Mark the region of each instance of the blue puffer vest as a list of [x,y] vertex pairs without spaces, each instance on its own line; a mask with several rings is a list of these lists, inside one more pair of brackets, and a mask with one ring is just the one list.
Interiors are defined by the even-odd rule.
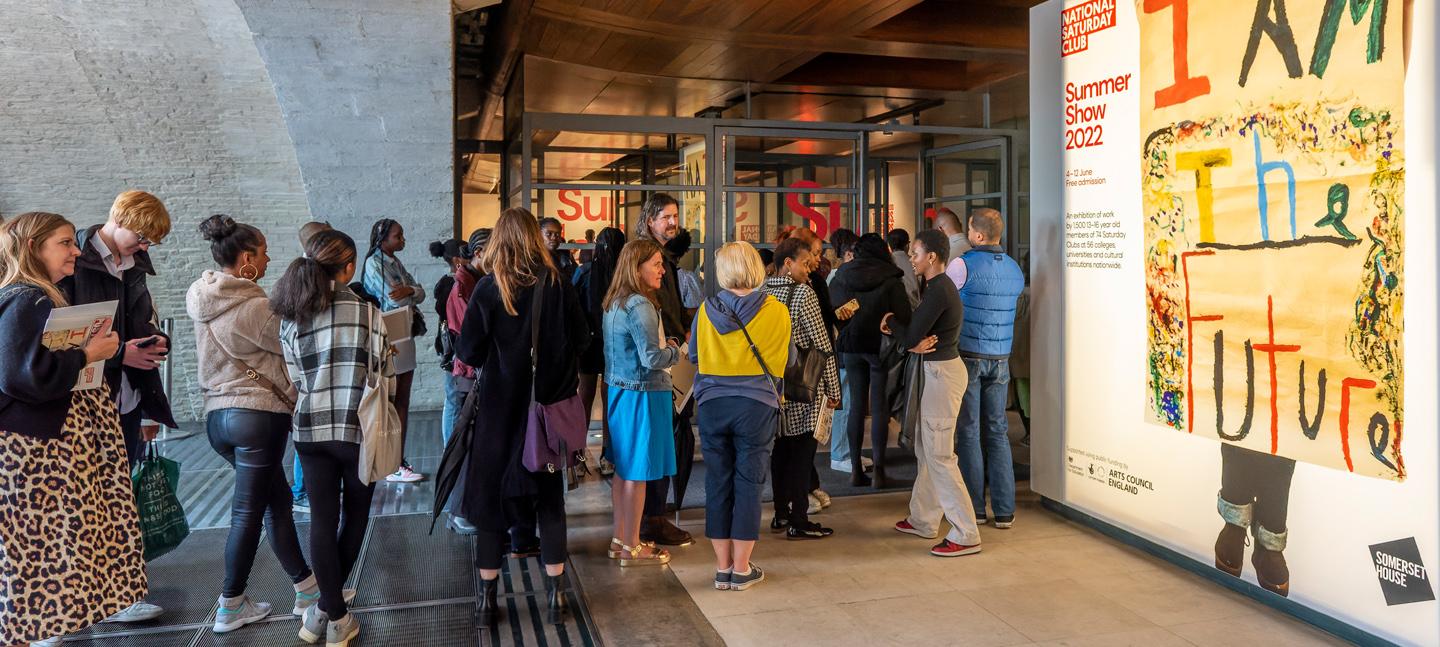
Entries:
[[963,356],[990,359],[1004,359],[1010,355],[1013,342],[1017,300],[1024,287],[1024,276],[1018,264],[997,245],[987,245],[974,248],[961,257],[966,265],[967,275],[965,283],[959,290],[964,309],[964,320],[959,340],[960,351]]

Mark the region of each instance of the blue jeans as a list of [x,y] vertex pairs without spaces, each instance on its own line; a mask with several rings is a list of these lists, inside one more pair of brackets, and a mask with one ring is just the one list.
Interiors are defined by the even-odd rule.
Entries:
[[957,422],[956,447],[960,469],[977,515],[985,512],[985,489],[988,481],[992,511],[996,517],[1013,516],[1015,508],[1015,481],[1005,408],[1010,377],[1007,359],[979,359],[965,357],[964,362],[970,377]]
[[[850,445],[847,431],[848,427],[847,423],[850,412],[857,410],[861,410],[860,403],[844,402],[843,408],[833,411],[832,432],[830,443],[830,461],[850,462]],[[843,397],[848,397],[848,386],[847,371],[841,367],[839,371],[840,391]]]
[[702,453],[706,468],[706,536],[712,539],[758,540],[763,489],[769,473],[770,451],[780,410],[761,402],[744,397],[732,396],[716,398],[697,407],[699,431]]
[[304,487],[304,478],[302,465],[297,451],[293,459],[293,485],[291,486],[292,500],[299,500],[307,497],[306,491]]
[[[456,376],[452,374],[447,374],[445,380],[445,398],[442,411],[442,444],[448,445],[465,400],[474,383],[471,379]],[[455,501],[458,497],[452,494],[444,509],[447,512],[451,512]],[[453,492],[463,492],[463,476],[457,483]]]

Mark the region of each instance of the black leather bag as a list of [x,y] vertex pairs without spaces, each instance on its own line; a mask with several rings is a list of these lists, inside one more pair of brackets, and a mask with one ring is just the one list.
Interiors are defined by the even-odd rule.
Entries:
[[[783,383],[785,400],[792,402],[810,404],[816,403],[820,396],[826,362],[830,355],[819,349],[797,347],[797,361],[792,365],[786,367]],[[787,301],[793,301],[794,293],[799,284],[792,284],[787,295]]]

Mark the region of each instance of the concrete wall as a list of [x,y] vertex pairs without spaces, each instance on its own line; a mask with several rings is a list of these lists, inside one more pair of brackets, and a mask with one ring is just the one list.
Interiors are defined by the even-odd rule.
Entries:
[[[369,222],[387,215],[410,224],[411,249],[402,256],[428,286],[442,270],[425,252],[425,242],[450,229],[451,213],[449,2],[438,0],[381,3],[206,0],[127,0],[118,4],[67,0],[0,0],[6,27],[0,33],[0,214],[42,209],[65,214],[80,226],[102,223],[115,194],[130,187],[152,191],[166,203],[175,221],[172,236],[153,252],[160,276],[150,279],[160,316],[177,319],[173,393],[177,417],[196,418],[202,409],[195,384],[193,331],[184,311],[184,290],[212,261],[194,226],[211,213],[227,213],[268,233],[272,262],[267,288],[299,252],[296,231],[313,213],[366,242]],[[441,389],[431,353],[416,382],[416,407],[439,407]],[[283,50],[265,35],[299,32],[312,48]],[[334,105],[346,106],[350,117],[335,113]]]

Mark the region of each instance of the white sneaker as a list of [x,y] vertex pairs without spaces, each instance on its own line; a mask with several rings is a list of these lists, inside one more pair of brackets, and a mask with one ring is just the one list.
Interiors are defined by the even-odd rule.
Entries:
[[413,471],[410,467],[402,465],[396,472],[386,477],[386,482],[399,483],[412,483],[421,481],[425,478],[423,475]]
[[325,613],[316,606],[312,605],[305,610],[302,617],[302,624],[298,632],[298,637],[305,642],[311,644],[316,644],[322,641],[326,637],[328,625],[328,619]]
[[823,507],[819,499],[814,495],[812,494],[807,496],[808,500],[807,515],[811,515],[819,513]]
[[[851,465],[849,460],[840,461],[834,460],[830,460],[830,466],[832,470],[848,474],[851,472]],[[870,458],[862,456],[861,462],[863,471],[869,472],[873,467],[873,462]]]
[[357,637],[360,632],[360,624],[354,613],[347,613],[344,617],[337,621],[328,622],[326,633],[326,647],[347,647],[353,639]]
[[30,647],[60,647],[63,641],[63,637],[54,637],[48,639],[32,642],[29,643]]
[[164,610],[159,606],[142,601],[140,601],[104,620],[107,623],[133,623],[146,621],[154,619],[163,614]]
[[[313,594],[301,592],[296,592],[295,605],[292,611],[292,615],[299,617],[303,616],[307,608],[317,605],[320,598],[318,590]],[[357,593],[356,589],[342,589],[342,597],[348,606],[352,603]]]
[[247,596],[238,607],[232,609],[225,606],[222,599],[217,611],[212,629],[213,633],[226,633],[263,619],[271,613],[271,605],[263,602],[258,603],[251,600]]

